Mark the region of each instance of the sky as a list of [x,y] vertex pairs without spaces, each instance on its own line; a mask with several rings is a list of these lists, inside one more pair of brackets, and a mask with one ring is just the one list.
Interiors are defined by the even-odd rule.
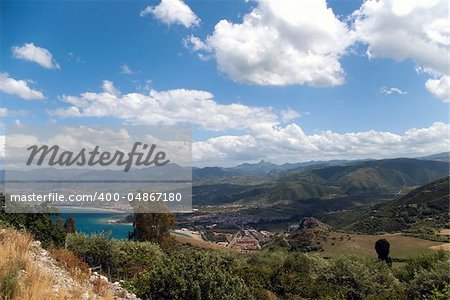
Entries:
[[[256,162],[262,159],[278,163],[315,160],[402,157],[412,157],[447,151],[450,145],[449,130],[450,77],[449,70],[450,26],[447,0],[387,0],[349,1],[345,0],[217,1],[162,0],[158,1],[1,1],[0,117],[2,124],[45,124],[58,126],[80,124],[108,124],[193,125],[192,159],[195,166],[230,166],[245,162]],[[4,154],[4,129],[0,133],[0,156]]]

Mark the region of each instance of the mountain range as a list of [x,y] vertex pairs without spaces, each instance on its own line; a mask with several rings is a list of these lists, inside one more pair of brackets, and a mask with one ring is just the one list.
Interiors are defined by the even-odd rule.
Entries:
[[404,190],[408,190],[448,175],[450,163],[443,161],[403,158],[391,159],[349,162],[342,165],[315,165],[282,171],[268,178],[261,182],[256,181],[252,182],[235,180],[231,182],[213,180],[197,182],[193,188],[193,198],[194,204],[216,204],[237,202],[242,203],[272,204],[282,201],[286,204],[304,199],[329,199],[359,195],[388,194],[400,193]]

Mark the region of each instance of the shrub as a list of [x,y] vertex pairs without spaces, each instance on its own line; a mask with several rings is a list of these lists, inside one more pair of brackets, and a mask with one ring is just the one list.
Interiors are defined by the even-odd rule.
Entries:
[[395,299],[401,297],[402,293],[400,283],[394,275],[386,263],[374,259],[357,257],[340,257],[331,261],[329,270],[323,270],[323,273],[318,277],[318,281],[330,284],[339,290],[343,299]]
[[436,288],[432,291],[430,296],[428,297],[427,298],[431,300],[446,300],[450,299],[450,284],[447,284],[442,291]]
[[245,285],[244,280],[237,276],[231,272],[232,261],[232,257],[218,253],[194,250],[175,254],[166,257],[163,262],[140,274],[137,279],[130,282],[135,293],[140,297],[147,299],[253,299],[250,289]]
[[109,239],[109,235],[105,234],[96,234],[88,235],[80,233],[76,233],[67,235],[66,242],[66,248],[71,251],[77,255],[86,263],[92,267],[99,267],[104,273],[110,274],[110,271],[113,266],[113,250],[112,243]]
[[407,282],[413,280],[418,273],[424,270],[432,270],[439,262],[444,261],[450,261],[450,254],[443,251],[439,251],[435,253],[424,254],[410,259],[406,266],[397,273],[400,280]]
[[112,241],[113,265],[113,270],[112,275],[118,278],[122,278],[131,279],[135,277],[140,273],[152,267],[156,264],[162,263],[165,254],[158,245],[150,242],[136,242],[124,240],[116,240]]
[[273,277],[273,291],[282,298],[293,298],[297,297],[317,299],[394,299],[402,297],[401,284],[395,277],[387,265],[377,260],[358,257],[343,257],[326,260],[315,255],[297,254],[287,256],[284,260],[274,272]]
[[[278,266],[273,275],[272,281],[275,293],[283,297],[286,296],[288,297],[299,296],[310,298],[316,298],[318,294],[318,284],[317,279],[320,273],[328,267],[328,262],[319,257],[307,255],[307,254],[296,253],[286,257]],[[326,289],[325,285],[329,285],[325,283],[322,288]]]
[[439,295],[444,295],[449,294],[450,276],[449,271],[450,259],[450,255],[442,251],[437,253],[425,254],[410,260],[404,268],[404,270],[399,272],[399,277],[405,282],[406,288],[406,292],[409,298],[414,298],[439,299]]
[[137,242],[125,240],[110,240],[108,234],[97,234],[89,235],[78,233],[68,235],[66,241],[66,248],[76,254],[86,263],[92,267],[100,267],[100,270],[114,280],[125,279],[130,279],[140,272],[152,267],[156,263],[160,262],[164,253],[157,244],[146,242]]
[[36,239],[42,242],[43,247],[47,247],[50,245],[59,246],[63,246],[66,237],[66,233],[54,223],[53,223],[51,214],[33,213],[6,213],[4,209],[5,199],[5,195],[0,192],[0,223],[9,225],[20,230],[26,230],[35,236]]

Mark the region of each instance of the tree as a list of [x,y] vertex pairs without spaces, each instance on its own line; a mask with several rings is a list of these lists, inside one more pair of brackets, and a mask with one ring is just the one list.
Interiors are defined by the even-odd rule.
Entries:
[[24,229],[33,234],[35,239],[41,241],[43,246],[46,247],[50,245],[61,246],[65,244],[66,233],[53,222],[52,217],[57,214],[39,213],[7,213],[5,210],[5,194],[0,193],[0,219],[10,225],[20,230]]
[[63,230],[64,230],[64,226],[63,219],[60,217],[58,217],[56,223],[57,227]]
[[175,225],[175,218],[173,214],[165,213],[135,213],[134,216],[133,228],[133,232],[130,233],[129,238],[133,240],[142,241],[150,241],[155,242],[160,244],[167,240],[170,236],[170,231]]
[[66,223],[64,224],[64,228],[67,234],[68,233],[75,233],[76,231],[75,221],[73,217],[69,216],[66,220]]

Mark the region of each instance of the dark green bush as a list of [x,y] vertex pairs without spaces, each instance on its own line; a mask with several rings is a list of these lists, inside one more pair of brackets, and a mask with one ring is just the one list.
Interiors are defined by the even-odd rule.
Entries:
[[449,269],[450,267],[450,254],[443,251],[421,255],[410,260],[405,267],[400,270],[397,275],[404,283],[407,295],[411,298],[439,299],[436,295],[444,295],[449,293],[450,277]]
[[66,233],[54,223],[53,223],[51,214],[33,213],[6,213],[4,208],[5,202],[5,195],[0,192],[0,223],[14,227],[20,230],[26,230],[32,234],[36,240],[40,240],[44,247],[48,247],[49,245],[60,246],[64,245]]
[[113,262],[115,254],[113,252],[112,242],[109,240],[109,236],[106,234],[98,234],[88,235],[79,233],[67,235],[66,242],[66,248],[70,250],[82,258],[82,260],[92,267],[100,267],[101,270],[106,273],[109,274],[113,266]]
[[450,254],[443,251],[439,251],[435,253],[429,253],[418,256],[410,259],[406,265],[397,272],[396,276],[401,280],[406,282],[414,279],[417,273],[423,270],[430,270],[434,268],[439,262],[446,261],[448,262],[450,258]]
[[176,247],[170,251],[164,252],[158,244],[118,240],[110,240],[107,235],[96,235],[70,234],[65,245],[92,266],[101,266],[101,270],[115,280],[124,279],[129,289],[144,299],[277,299],[357,299],[445,299],[449,292],[449,254],[442,252],[424,255],[407,261],[405,265],[392,271],[387,264],[376,259],[357,256],[326,259],[313,255],[283,251],[262,251],[246,255],[208,250],[200,250],[190,247]]
[[131,282],[137,295],[145,299],[250,299],[254,299],[249,289],[242,278],[232,273],[232,267],[233,257],[217,253],[206,251],[194,251],[196,250],[167,256],[163,262],[144,272],[136,279]]
[[143,271],[154,267],[154,265],[162,261],[164,253],[158,245],[150,242],[137,242],[125,240],[111,240],[108,234],[97,234],[89,235],[78,233],[68,235],[66,241],[66,248],[72,251],[80,257],[85,262],[92,267],[100,267],[99,271],[103,272],[114,280],[125,279],[131,279]]

